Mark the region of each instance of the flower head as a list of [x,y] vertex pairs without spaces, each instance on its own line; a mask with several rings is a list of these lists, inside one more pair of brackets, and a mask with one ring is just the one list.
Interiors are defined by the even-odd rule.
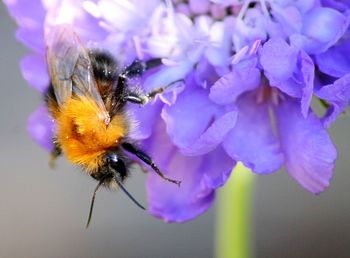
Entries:
[[[152,214],[169,222],[183,222],[198,216],[209,208],[214,200],[215,190],[225,183],[238,160],[257,174],[273,173],[285,165],[287,171],[302,187],[315,194],[322,192],[328,186],[333,174],[337,152],[326,130],[348,106],[350,97],[350,70],[348,30],[350,5],[346,2],[313,0],[303,1],[281,0],[232,1],[218,0],[163,1],[155,0],[145,2],[140,0],[120,1],[79,1],[61,0],[49,5],[47,1],[34,1],[37,7],[34,11],[25,7],[25,1],[5,1],[11,15],[15,18],[19,26],[17,38],[31,49],[32,53],[21,61],[22,74],[32,87],[44,93],[49,83],[45,60],[44,33],[57,23],[69,23],[80,36],[87,47],[106,49],[116,56],[121,65],[126,65],[136,59],[162,58],[162,66],[146,73],[141,80],[145,92],[183,79],[184,83],[177,83],[147,106],[141,108],[130,105],[129,111],[140,126],[131,134],[155,160],[163,172],[184,182],[179,190],[150,173],[147,183],[149,210]],[[44,108],[40,107],[29,120],[28,128],[30,133],[41,145],[50,150],[53,125]],[[312,97],[326,104],[326,111],[322,117],[318,117],[311,108]]]

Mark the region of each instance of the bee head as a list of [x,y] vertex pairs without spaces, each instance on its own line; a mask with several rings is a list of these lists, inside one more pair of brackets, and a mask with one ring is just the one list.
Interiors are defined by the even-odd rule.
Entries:
[[114,172],[119,175],[122,180],[126,178],[127,176],[127,170],[126,165],[121,155],[118,155],[116,152],[112,151],[107,153],[106,160],[109,168]]

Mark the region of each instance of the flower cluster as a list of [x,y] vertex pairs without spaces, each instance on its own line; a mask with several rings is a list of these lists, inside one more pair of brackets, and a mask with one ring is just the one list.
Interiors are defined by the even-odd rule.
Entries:
[[[110,0],[50,1],[5,0],[8,10],[18,23],[17,38],[33,51],[21,61],[21,69],[24,77],[32,87],[44,93],[49,83],[49,77],[46,69],[44,31],[58,23],[70,23],[88,47],[106,49],[118,58],[121,65],[126,65],[136,58],[146,60],[153,57],[162,58],[162,66],[145,74],[142,79],[144,92],[183,79],[184,83],[177,84],[151,103],[141,108],[131,104],[129,110],[140,125],[133,135],[153,157],[162,170],[173,178],[181,179],[183,183],[180,189],[150,173],[147,184],[150,213],[169,222],[182,222],[192,219],[207,210],[213,202],[216,189],[225,183],[238,160],[257,174],[266,174],[274,172],[285,166],[286,170],[302,187],[315,194],[322,192],[329,184],[333,173],[337,152],[326,130],[348,106],[350,97],[350,60],[349,21],[350,1],[322,0],[297,1],[293,0],[175,0],[171,1],[149,0],[114,1]],[[31,135],[44,147],[50,150],[53,125],[45,107],[41,107],[30,117],[28,128]],[[324,115],[317,116],[311,108],[312,99],[325,109]]]

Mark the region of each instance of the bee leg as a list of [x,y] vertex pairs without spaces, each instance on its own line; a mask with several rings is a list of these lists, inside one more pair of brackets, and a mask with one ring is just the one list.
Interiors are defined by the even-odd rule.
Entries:
[[124,98],[124,100],[135,104],[139,104],[143,105],[148,103],[151,100],[157,95],[162,93],[174,84],[180,82],[185,82],[183,81],[185,80],[181,79],[173,82],[172,82],[164,87],[157,88],[153,90],[148,93],[144,94],[134,93],[136,92],[131,92],[127,95]]
[[[146,70],[156,67],[162,64],[161,59],[159,58],[154,58],[156,59],[151,59],[147,61],[141,61],[137,59],[130,65],[127,67],[125,69],[118,77],[117,82],[117,86],[115,90],[114,95],[118,97],[116,98],[118,99],[124,103],[129,102],[140,104],[145,103],[146,100],[145,97],[135,93],[131,93],[126,90],[127,86],[127,80],[133,78],[137,76],[141,76]],[[118,96],[122,96],[121,98]]]
[[54,144],[54,148],[51,152],[49,162],[49,166],[52,168],[56,167],[55,166],[56,160],[62,153],[62,151],[60,147],[56,144]]
[[132,64],[125,68],[125,69],[121,74],[120,76],[124,78],[132,78],[137,76],[141,76],[144,72],[148,70],[156,67],[161,65],[162,63],[161,59],[159,58],[155,58],[145,61],[143,61],[136,59]]
[[144,152],[138,149],[133,145],[130,143],[125,142],[125,143],[122,144],[123,149],[137,156],[137,157],[148,165],[152,167],[152,168],[159,176],[165,180],[178,185],[179,187],[181,183],[182,182],[177,180],[171,179],[169,178],[164,175],[153,161],[151,157],[150,157]]

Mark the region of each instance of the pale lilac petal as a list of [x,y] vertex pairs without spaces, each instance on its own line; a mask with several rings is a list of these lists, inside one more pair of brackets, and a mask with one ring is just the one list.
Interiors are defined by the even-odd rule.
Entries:
[[287,80],[291,78],[294,72],[297,67],[297,63],[298,51],[294,46],[289,46],[283,39],[279,38],[274,38],[276,39],[271,39],[263,45],[260,55],[260,62],[264,70],[265,76],[269,79],[270,85],[278,88],[289,95],[296,96],[299,92],[301,90],[294,87],[288,87]]
[[23,76],[30,86],[34,88],[43,94],[46,92],[50,81],[47,69],[46,59],[45,57],[40,55],[33,54],[25,57],[21,60],[20,65]]
[[327,132],[322,125],[321,121],[310,111],[307,118],[303,117],[300,111],[299,102],[286,97],[284,101],[279,106],[275,108],[278,130],[282,149],[285,156],[285,165],[288,173],[300,184],[309,191],[316,194],[320,193],[327,188],[331,179],[333,174],[334,164],[337,154],[337,152]]
[[339,115],[346,110],[350,103],[350,74],[347,74],[333,83],[322,87],[322,88],[315,93],[320,98],[326,100],[330,105],[329,109],[323,118],[323,122],[326,127],[330,126],[332,122],[334,122]]
[[199,197],[207,193],[224,185],[228,179],[233,169],[236,164],[236,162],[230,158],[222,147],[218,147],[215,151],[209,154],[204,156],[204,160],[202,165],[203,177],[200,183],[201,185],[202,193],[197,196]]
[[35,52],[42,54],[46,54],[45,53],[44,32],[42,27],[30,28],[19,27],[16,32],[16,38],[20,41],[26,46],[31,49]]
[[303,29],[301,35],[293,35],[294,38],[290,41],[299,41],[306,52],[315,54],[324,52],[333,45],[343,36],[347,29],[349,24],[349,17],[342,14],[334,9],[328,8],[318,7],[320,8],[315,8],[305,16]]
[[211,25],[210,32],[210,46],[206,50],[205,56],[211,64],[217,67],[227,67],[230,62],[231,39],[230,34],[226,32],[232,27],[232,25],[224,22],[215,22]]
[[85,2],[77,1],[59,1],[57,2],[51,2],[52,5],[49,10],[45,22],[46,29],[52,26],[59,24],[69,24],[73,27],[75,32],[79,35],[79,37],[86,46],[90,48],[90,44],[96,44],[91,46],[91,48],[102,47],[101,41],[105,39],[109,34],[108,32],[99,25],[101,20],[95,17],[83,6]]
[[264,44],[261,50],[260,57],[260,62],[264,70],[265,74],[269,79],[271,78],[275,81],[284,81],[291,77],[296,67],[297,61],[297,57],[298,53],[297,49],[292,46],[290,46],[281,38],[274,38],[276,39],[271,39]]
[[159,120],[161,109],[163,105],[161,101],[153,101],[143,106],[132,104],[128,104],[128,115],[130,116],[131,126],[130,130],[129,135],[132,139],[139,140],[147,139],[152,135],[153,127],[157,120]]
[[142,26],[146,27],[151,20],[151,18],[154,12],[159,6],[159,0],[150,0],[146,1],[142,0],[128,1],[115,1],[103,0],[96,3],[103,18],[117,30],[123,33],[137,32],[142,30]]
[[292,3],[301,11],[301,13],[308,15],[307,14],[307,12],[311,10],[319,5],[319,0],[297,0]]
[[281,167],[283,163],[283,157],[278,143],[272,131],[272,123],[269,116],[268,103],[257,104],[255,94],[249,94],[241,97],[237,102],[239,114],[238,115],[238,119],[235,127],[226,137],[223,142],[223,147],[232,159],[243,162],[243,164],[253,170],[253,172],[261,174],[270,173],[275,171]]
[[300,70],[302,83],[302,91],[301,106],[301,110],[304,117],[306,117],[312,100],[313,91],[314,87],[314,64],[312,60],[309,55],[307,55],[305,51],[301,50],[299,53],[299,58],[298,65]]
[[198,155],[202,155],[207,153],[215,149],[223,140],[228,132],[235,126],[237,118],[238,113],[236,109],[232,111],[228,112],[217,119],[211,124],[195,142],[187,147],[181,149],[182,153],[188,156]]
[[325,52],[317,55],[315,57],[316,62],[320,71],[334,77],[339,77],[343,76],[348,73],[350,73],[350,41],[346,40],[329,49]]
[[43,51],[45,50],[43,36],[43,25],[45,17],[46,11],[43,6],[41,1],[37,0],[30,1],[22,0],[15,0],[17,1],[9,0],[5,0],[4,2],[7,7],[10,14],[16,21],[19,26],[16,33],[16,38],[28,47],[37,52]]
[[151,214],[162,219],[166,222],[174,222],[181,223],[190,220],[206,211],[212,204],[214,200],[214,189],[224,184],[235,164],[221,149],[214,151],[207,155],[192,157],[187,157],[181,154],[177,149],[170,141],[165,132],[164,125],[159,125],[152,143],[148,143],[148,147],[147,151],[154,157],[155,161],[161,168],[164,173],[168,176],[182,181],[181,186],[179,187],[164,180],[154,173],[150,172],[147,182],[148,201],[149,205],[148,209]]
[[[303,22],[302,21],[302,15],[300,11],[297,7],[291,5],[281,8],[272,8],[272,14],[275,19],[282,25],[283,30],[286,35],[290,35],[295,33],[299,33],[301,31]],[[282,36],[284,35],[279,35]]]
[[342,12],[346,11],[350,6],[350,0],[341,0],[343,1],[335,0],[321,0],[321,2],[323,6],[333,8],[338,10]]
[[240,66],[235,66],[232,72],[223,76],[210,88],[210,92],[209,96],[211,100],[218,104],[223,105],[229,104],[235,102],[236,100],[242,93],[256,89],[260,84],[260,70],[255,67],[255,62],[241,62]]
[[213,85],[218,79],[219,77],[216,71],[214,66],[209,63],[204,57],[197,65],[195,68],[195,72],[193,74],[194,79],[196,84],[197,84],[205,88],[209,85]]
[[30,0],[32,1],[24,0],[4,0],[4,2],[7,7],[10,14],[16,21],[20,27],[25,27],[29,28],[38,27],[42,27],[44,19],[45,19],[46,11],[44,8],[41,0]]
[[53,151],[53,144],[54,126],[54,122],[50,115],[49,114],[46,106],[42,105],[33,113],[31,115],[28,120],[27,128],[28,132],[35,141],[42,147],[49,151]]
[[265,41],[268,35],[266,30],[265,25],[267,19],[260,10],[257,10],[253,8],[249,8],[246,13],[243,20],[241,19],[235,19],[235,23],[233,33],[233,44],[236,51],[238,51],[244,47],[253,43],[254,41],[259,40]]
[[206,91],[199,88],[195,90],[188,89],[179,96],[175,104],[171,106],[165,106],[161,115],[167,126],[167,132],[175,145],[181,148],[185,148],[190,146],[197,140],[198,140],[212,122],[215,121],[216,117],[221,114],[218,106],[210,101]]
[[179,80],[184,79],[191,69],[193,65],[189,60],[178,63],[172,66],[165,66],[161,68],[155,73],[150,76],[147,77],[145,81],[143,86],[144,86],[145,91],[150,91],[156,88],[163,87],[172,83]]

